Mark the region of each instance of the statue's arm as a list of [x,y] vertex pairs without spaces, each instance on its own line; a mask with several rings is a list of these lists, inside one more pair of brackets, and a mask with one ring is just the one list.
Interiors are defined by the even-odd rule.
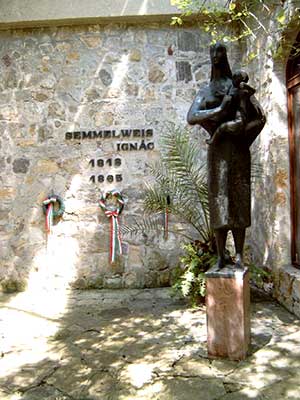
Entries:
[[228,95],[224,96],[223,100],[220,106],[210,109],[201,109],[203,102],[203,97],[198,94],[192,104],[188,113],[187,118],[187,122],[191,125],[199,124],[207,119],[211,119],[215,117],[224,116],[224,113],[226,113],[227,106],[230,104],[232,97]]
[[227,133],[233,135],[240,135],[245,125],[244,121],[240,112],[238,111],[237,111],[235,119],[233,120],[222,123],[218,129],[219,132],[222,133]]
[[241,82],[240,85],[240,89],[243,89],[241,90],[246,91],[248,97],[249,95],[249,97],[255,94],[256,90],[252,87],[246,83],[245,82]]

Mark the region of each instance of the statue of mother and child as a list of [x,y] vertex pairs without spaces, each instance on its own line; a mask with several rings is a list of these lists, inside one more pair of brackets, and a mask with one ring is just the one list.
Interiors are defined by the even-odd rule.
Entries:
[[209,200],[210,222],[215,234],[218,256],[217,269],[225,267],[228,262],[225,249],[228,231],[232,231],[236,251],[235,268],[243,269],[243,251],[246,228],[251,225],[250,182],[251,166],[250,147],[265,125],[266,120],[263,110],[254,95],[255,91],[248,83],[248,74],[242,70],[232,73],[228,62],[226,47],[219,42],[210,47],[211,69],[211,78],[209,84],[198,92],[188,113],[187,120],[189,124],[193,125],[197,124],[204,128],[210,135],[208,150],[208,194]]

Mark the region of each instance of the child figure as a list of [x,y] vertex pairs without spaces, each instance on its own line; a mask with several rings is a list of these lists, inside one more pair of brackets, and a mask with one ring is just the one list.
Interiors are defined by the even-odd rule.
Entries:
[[247,117],[249,114],[248,110],[250,101],[250,97],[255,93],[255,89],[247,84],[249,78],[247,73],[243,71],[236,71],[232,77],[232,85],[227,96],[231,96],[231,103],[228,104],[235,109],[235,117],[233,120],[222,123],[216,130],[211,137],[212,138],[206,140],[206,143],[210,145],[214,143],[223,133],[239,134],[241,130],[246,126],[247,122]]

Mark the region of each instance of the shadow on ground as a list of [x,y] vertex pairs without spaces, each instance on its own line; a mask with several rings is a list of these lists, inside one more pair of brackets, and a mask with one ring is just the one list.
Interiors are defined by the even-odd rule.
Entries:
[[[276,303],[264,302],[253,304],[252,333],[252,347],[250,357],[245,361],[209,360],[206,355],[206,328],[204,307],[197,310],[188,308],[182,301],[171,298],[169,289],[151,289],[145,290],[107,291],[69,291],[67,306],[63,313],[55,317],[11,306],[9,296],[2,297],[2,309],[0,317],[1,337],[4,344],[0,364],[0,396],[2,400],[88,400],[175,399],[224,400],[273,399],[300,399],[300,391],[298,387],[300,360],[300,344],[299,321]],[[49,297],[50,304],[54,299]]]

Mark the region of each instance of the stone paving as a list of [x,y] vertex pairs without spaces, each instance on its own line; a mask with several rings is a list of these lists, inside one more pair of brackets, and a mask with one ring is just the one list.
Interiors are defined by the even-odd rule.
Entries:
[[170,295],[170,289],[80,291],[49,292],[39,291],[34,298],[25,292],[14,295],[1,295],[0,326],[1,353],[0,366],[0,400],[121,400],[134,399],[185,400],[195,399],[204,400],[245,400],[252,399],[265,400],[300,399],[300,321],[276,303],[268,300],[252,303],[252,348],[248,360],[241,362],[208,359],[206,352],[206,333],[205,308],[193,309]]

